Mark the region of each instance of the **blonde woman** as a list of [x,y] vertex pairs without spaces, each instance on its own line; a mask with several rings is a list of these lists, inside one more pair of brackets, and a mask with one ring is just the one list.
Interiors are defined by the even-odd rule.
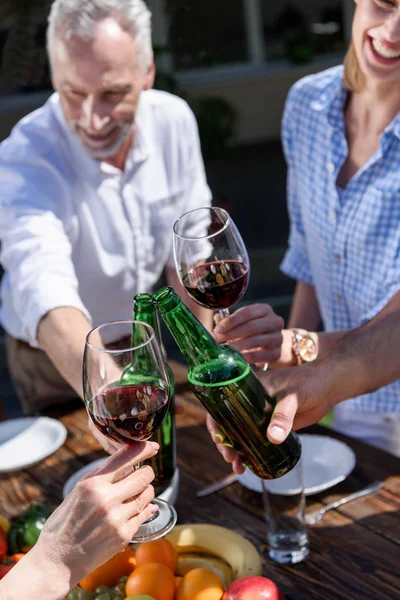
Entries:
[[[281,351],[278,361],[268,345],[277,343],[272,335],[270,314],[263,319],[256,316],[261,311],[257,305],[222,322],[216,330],[220,342],[247,335],[237,343],[246,352],[249,360],[276,366],[296,365],[326,356],[340,339],[375,319],[400,309],[400,0],[356,0],[351,43],[344,65],[302,79],[291,88],[285,108],[282,137],[288,168],[288,205],[291,225],[288,251],[281,266],[282,270],[297,281],[295,296],[287,329],[281,332]],[[376,388],[367,382],[355,388],[360,395],[336,406],[334,427],[338,430],[400,455],[400,379],[371,393],[361,393]],[[377,371],[379,355],[363,371],[365,379],[379,380]],[[269,390],[280,389],[277,380],[286,376],[267,373],[264,380]],[[340,396],[349,398],[350,382],[342,381],[335,384],[347,389]],[[300,382],[303,376],[300,368],[299,375],[291,374],[292,390],[297,376]],[[322,320],[324,333],[308,334],[317,330]],[[367,335],[378,351],[379,341]],[[346,353],[341,352],[342,360],[348,360]],[[391,359],[398,362],[398,351]]]

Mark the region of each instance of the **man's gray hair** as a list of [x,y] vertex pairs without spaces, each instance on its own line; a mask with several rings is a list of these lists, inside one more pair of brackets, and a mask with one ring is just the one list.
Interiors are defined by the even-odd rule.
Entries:
[[114,18],[122,27],[130,32],[137,43],[142,65],[144,69],[148,67],[153,55],[151,37],[151,13],[143,0],[55,0],[52,4],[48,20],[47,39],[47,49],[50,61],[54,40],[61,27],[64,39],[70,39],[73,35],[85,40],[90,40],[94,37],[96,24],[106,18]]

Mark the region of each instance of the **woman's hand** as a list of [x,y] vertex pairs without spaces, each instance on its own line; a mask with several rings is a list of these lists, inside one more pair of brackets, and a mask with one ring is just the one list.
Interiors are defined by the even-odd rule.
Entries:
[[37,543],[28,553],[7,575],[0,583],[0,597],[13,599],[28,598],[55,599],[62,598],[85,576],[119,552],[123,551],[141,524],[152,516],[157,508],[149,504],[154,496],[154,489],[151,483],[155,474],[149,465],[133,471],[133,467],[142,461],[156,455],[158,444],[149,442],[124,447],[116,452],[100,466],[78,482],[62,503],[47,520]]
[[238,309],[231,315],[221,320],[219,316],[215,317],[217,324],[214,330],[215,339],[220,343],[227,343],[241,352],[249,363],[256,364],[263,366],[266,362],[270,365],[290,364],[292,359],[291,352],[291,336],[283,336],[284,320],[276,314],[268,304],[252,304]]
[[[100,443],[104,450],[110,454],[112,454],[126,446],[110,439],[101,433],[99,429],[95,425],[90,417],[88,417],[88,426],[91,432],[98,442]],[[175,397],[175,414],[182,414],[184,411],[184,405],[180,400]]]
[[120,450],[125,447],[129,447],[114,441],[110,439],[106,436],[102,434],[98,428],[95,425],[90,417],[88,417],[88,425],[89,429],[98,442],[100,443],[104,450],[110,454],[114,454],[116,451]]

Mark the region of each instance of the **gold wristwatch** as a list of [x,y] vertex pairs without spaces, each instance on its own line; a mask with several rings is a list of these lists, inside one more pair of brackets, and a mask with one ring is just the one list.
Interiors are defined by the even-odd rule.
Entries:
[[292,349],[295,365],[300,365],[315,360],[318,355],[318,349],[317,336],[316,334],[312,334],[306,330],[292,329],[293,334],[292,341]]

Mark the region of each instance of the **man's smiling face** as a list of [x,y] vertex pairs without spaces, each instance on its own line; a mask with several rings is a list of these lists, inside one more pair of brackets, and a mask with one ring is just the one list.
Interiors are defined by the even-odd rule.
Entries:
[[152,86],[152,65],[147,69],[143,67],[143,61],[132,35],[121,27],[114,19],[108,18],[96,24],[94,39],[84,40],[74,36],[67,40],[62,37],[62,29],[55,38],[52,50],[52,73],[54,89],[59,92],[61,104],[66,121],[75,132],[89,153],[95,158],[100,160],[112,157],[119,149],[132,131],[141,91]]

